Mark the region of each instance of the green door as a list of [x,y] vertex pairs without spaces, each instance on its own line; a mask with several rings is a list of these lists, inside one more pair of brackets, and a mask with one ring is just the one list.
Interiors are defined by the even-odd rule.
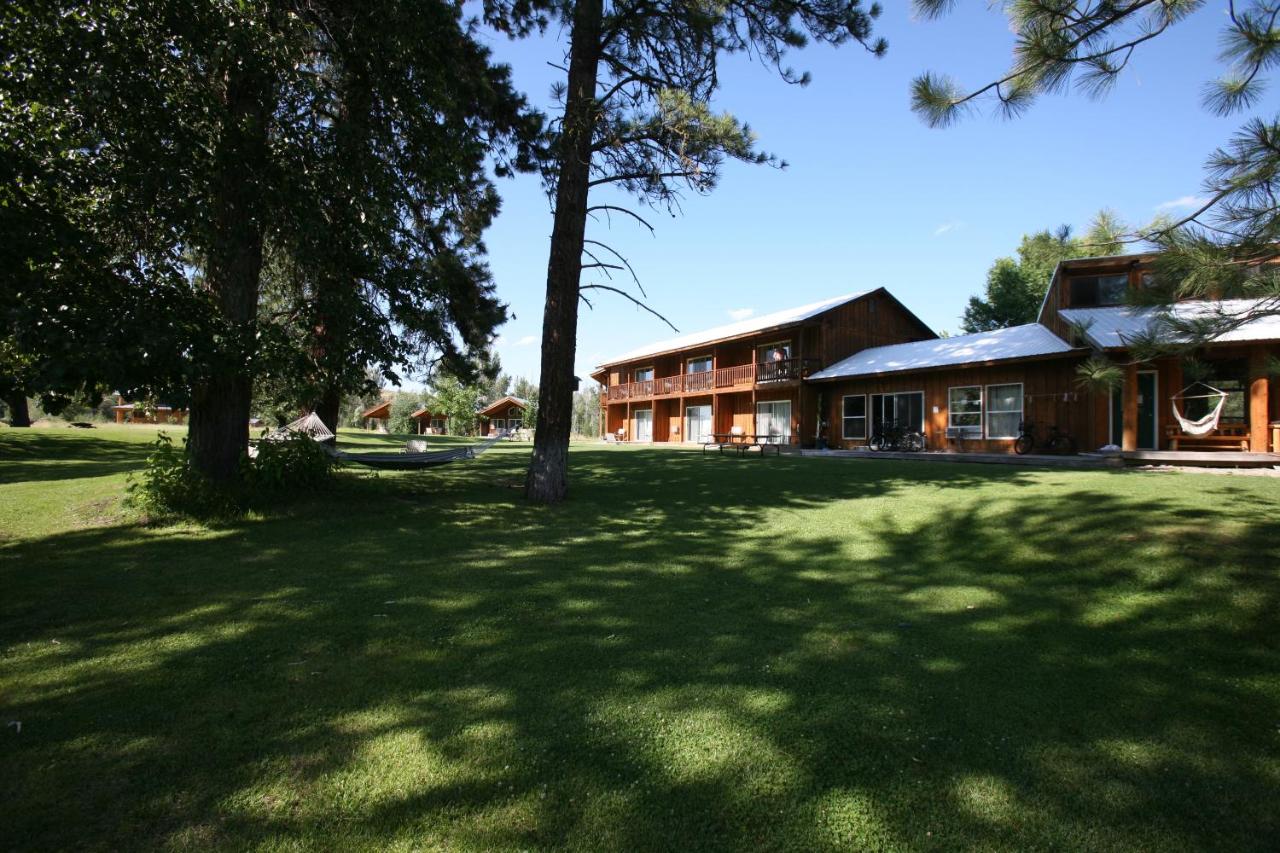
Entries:
[[[1142,449],[1157,449],[1157,376],[1155,372],[1142,372],[1137,375],[1138,393],[1138,425],[1137,448]],[[1118,388],[1113,391],[1110,410],[1111,422],[1110,439],[1113,444],[1121,446],[1123,437],[1123,391]]]
[[1137,377],[1139,398],[1138,405],[1138,449],[1157,449],[1157,418],[1156,414],[1157,392],[1157,375],[1153,372],[1140,372]]

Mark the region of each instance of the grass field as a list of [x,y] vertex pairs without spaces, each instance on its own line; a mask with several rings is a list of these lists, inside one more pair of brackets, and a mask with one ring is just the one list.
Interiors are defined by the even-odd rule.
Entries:
[[21,722],[0,732],[0,849],[33,850],[162,848],[572,850],[914,849],[1275,850],[1280,821],[1280,480],[1264,478],[789,458],[761,460],[592,445],[574,447],[572,501],[550,509],[525,505],[519,488],[529,445],[503,444],[477,459],[417,473],[343,473],[336,485],[265,516],[217,527],[139,525],[118,505],[126,474],[146,456],[147,429],[0,431],[0,723]]

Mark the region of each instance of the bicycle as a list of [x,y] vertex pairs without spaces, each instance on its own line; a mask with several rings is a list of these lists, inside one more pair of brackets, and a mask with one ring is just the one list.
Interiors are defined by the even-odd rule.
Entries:
[[1050,425],[1048,434],[1042,443],[1039,440],[1037,429],[1034,423],[1024,421],[1019,424],[1019,434],[1014,443],[1014,449],[1017,454],[1022,455],[1028,454],[1038,447],[1048,453],[1066,455],[1074,455],[1077,451],[1077,444],[1073,437],[1055,425]]
[[925,450],[925,438],[921,432],[900,426],[896,423],[882,424],[877,432],[873,434],[868,446],[873,451],[887,451],[918,452]]

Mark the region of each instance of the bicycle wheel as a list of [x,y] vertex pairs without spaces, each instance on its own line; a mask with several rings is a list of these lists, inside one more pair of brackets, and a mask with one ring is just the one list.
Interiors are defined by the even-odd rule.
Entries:
[[1034,448],[1034,441],[1032,436],[1024,433],[1015,440],[1014,449],[1017,454],[1022,455],[1030,453]]
[[1077,444],[1074,438],[1069,435],[1062,435],[1058,437],[1056,444],[1056,450],[1059,454],[1066,455],[1074,455],[1077,451]]
[[904,449],[910,452],[922,452],[925,448],[925,443],[923,435],[917,432],[912,432],[904,437]]
[[886,446],[886,440],[883,434],[875,434],[870,440],[868,444],[870,451],[879,452],[884,450]]

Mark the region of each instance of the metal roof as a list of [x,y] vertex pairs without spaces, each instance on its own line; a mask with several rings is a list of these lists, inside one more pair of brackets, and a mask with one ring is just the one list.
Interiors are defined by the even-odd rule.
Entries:
[[680,350],[716,341],[738,337],[777,327],[804,321],[833,308],[865,296],[874,291],[869,290],[852,293],[805,305],[775,312],[653,343],[633,350],[606,361],[601,365],[609,365],[657,354]]
[[1038,323],[1033,323],[974,334],[869,348],[813,374],[809,378],[815,380],[830,379],[986,362],[1067,353],[1073,349],[1069,344]]
[[[1082,329],[1085,338],[1093,345],[1102,348],[1119,348],[1128,346],[1135,339],[1145,337],[1160,329],[1159,319],[1168,312],[1175,319],[1184,321],[1201,319],[1211,321],[1220,318],[1225,321],[1259,309],[1280,311],[1280,300],[1262,299],[1233,299],[1223,300],[1182,302],[1169,306],[1120,306],[1062,309],[1058,316]],[[1272,314],[1257,317],[1215,338],[1214,343],[1280,340],[1280,316]],[[1159,336],[1171,340],[1171,335],[1167,332]]]

